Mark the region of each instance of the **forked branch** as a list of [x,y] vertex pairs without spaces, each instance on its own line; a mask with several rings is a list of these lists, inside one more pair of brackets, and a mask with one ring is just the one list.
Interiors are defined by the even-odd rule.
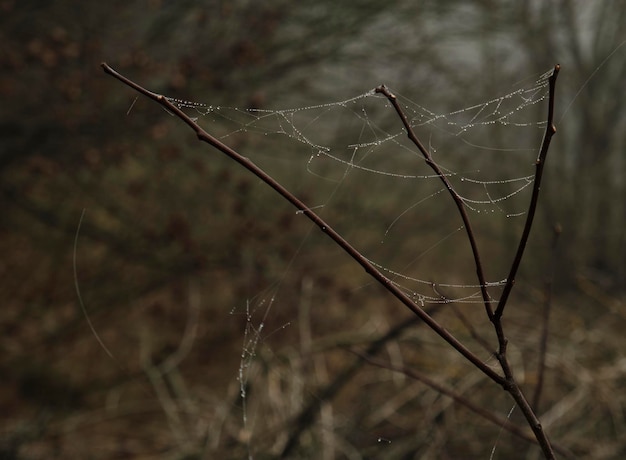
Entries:
[[422,154],[427,164],[431,167],[447,188],[459,211],[470,243],[474,259],[477,276],[480,284],[483,300],[487,314],[494,327],[498,340],[498,350],[495,355],[504,373],[506,383],[504,387],[511,395],[520,408],[533,432],[547,459],[555,458],[553,450],[547,437],[535,413],[525,397],[514,376],[506,354],[507,340],[505,336],[501,319],[528,241],[536,210],[544,165],[551,139],[556,130],[553,123],[556,81],[560,67],[557,63],[549,79],[549,92],[548,115],[546,130],[542,144],[536,163],[536,170],[533,190],[525,224],[515,257],[512,263],[506,283],[495,311],[492,309],[490,296],[487,290],[486,280],[475,237],[463,199],[454,189],[443,171],[432,158],[430,153],[419,140],[397,99],[384,85],[379,86],[375,91],[385,96],[392,105],[402,122],[408,137]]
[[[407,117],[394,94],[390,92],[386,86],[382,85],[376,88],[374,92],[382,94],[389,100],[402,122],[408,137],[418,149],[423,156],[426,162],[440,179],[448,190],[460,213],[471,247],[475,263],[476,271],[487,315],[493,321],[501,317],[509,295],[514,283],[516,274],[522,259],[533,221],[536,210],[544,165],[551,139],[556,131],[553,121],[556,80],[560,67],[557,63],[549,80],[549,103],[546,130],[539,155],[536,162],[536,171],[532,196],[523,233],[502,294],[494,313],[491,304],[491,298],[487,290],[487,284],[474,232],[462,198],[454,189],[448,178],[438,164],[433,160],[430,152],[421,142],[416,135]],[[505,339],[498,330],[498,336],[501,342]]]
[[506,342],[501,323],[501,317],[526,245],[536,208],[543,167],[552,135],[556,131],[553,125],[554,94],[556,78],[560,67],[556,65],[550,80],[549,111],[546,132],[538,159],[534,188],[527,220],[515,259],[503,294],[494,313],[491,304],[492,300],[487,290],[487,285],[476,241],[463,200],[456,192],[442,170],[433,160],[430,154],[416,136],[396,98],[384,85],[377,88],[376,92],[384,94],[391,103],[400,117],[410,139],[418,148],[429,165],[441,179],[453,198],[461,216],[471,245],[483,299],[488,316],[494,325],[498,338],[500,348],[496,355],[504,373],[504,377],[495,371],[444,328],[419,306],[395,284],[317,214],[277,181],[250,160],[208,133],[166,97],[148,90],[118,73],[105,63],[101,65],[105,72],[143,95],[155,101],[184,122],[196,133],[198,139],[209,144],[235,161],[262,180],[313,222],[364,269],[372,277],[423,321],[429,327],[469,361],[492,380],[509,392],[524,414],[546,458],[550,459],[555,458],[552,448],[535,415],[514,378],[506,356]]

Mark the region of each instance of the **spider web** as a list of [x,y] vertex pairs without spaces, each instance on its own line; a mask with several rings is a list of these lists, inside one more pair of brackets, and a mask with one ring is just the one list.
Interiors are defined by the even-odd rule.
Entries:
[[[379,176],[398,181],[419,183],[413,190],[420,190],[420,183],[428,183],[422,196],[398,211],[380,235],[383,242],[394,231],[394,227],[416,208],[429,201],[450,199],[437,176],[424,164],[422,154],[406,138],[406,132],[385,97],[372,90],[337,102],[280,110],[257,109],[217,106],[172,98],[167,98],[181,109],[193,112],[195,121],[208,127],[211,133],[226,143],[243,137],[255,139],[255,149],[262,150],[278,136],[306,147],[293,155],[308,174],[323,181],[341,185],[354,172],[362,173],[362,177]],[[509,206],[504,206],[532,187],[534,176],[534,153],[538,153],[545,124],[543,102],[548,96],[549,69],[529,85],[516,88],[506,94],[450,112],[438,113],[394,91],[413,129],[426,142],[433,158],[443,170],[468,210],[476,214],[494,214],[510,218],[524,216],[526,203],[523,199]],[[401,287],[404,280],[424,284],[430,288],[432,281],[410,276],[390,266],[371,260],[377,266],[397,278]],[[474,289],[481,287],[475,284],[443,282],[439,286]],[[472,296],[444,300],[437,296],[427,296],[428,302],[468,301]],[[322,203],[310,206],[323,212],[332,205],[332,195]],[[492,136],[493,129],[506,130],[506,137]],[[488,283],[493,286],[502,285],[506,280],[501,279]],[[526,174],[519,175],[520,162]],[[443,244],[448,235],[434,245]],[[463,231],[463,227],[456,227],[453,232]]]
[[[437,178],[432,173],[418,174],[406,171],[406,163],[401,158],[422,156],[415,147],[407,144],[405,130],[389,110],[390,106],[385,97],[372,90],[342,101],[295,108],[276,110],[217,106],[173,98],[167,99],[182,109],[191,109],[196,115],[191,118],[202,124],[207,122],[214,126],[235,128],[216,136],[225,142],[242,135],[284,136],[307,146],[311,153],[307,163],[307,171],[316,174],[313,165],[318,158],[323,157],[335,162],[345,176],[345,170],[360,170],[371,174],[389,176],[401,179],[424,179]],[[550,70],[542,75],[529,87],[521,87],[499,97],[446,113],[437,113],[393,91],[408,117],[411,126],[416,132],[426,128],[429,133],[429,149],[434,158],[438,152],[433,139],[454,138],[475,151],[496,151],[504,153],[523,152],[536,149],[537,145],[516,146],[511,144],[498,146],[482,144],[477,139],[484,139],[486,129],[496,126],[505,127],[545,129],[545,119],[537,120],[537,111],[532,109],[547,98]],[[511,197],[531,184],[533,175],[496,180],[481,180],[445,167],[445,174],[462,182],[469,182],[487,191],[490,185],[510,183],[518,186],[517,190],[507,196],[491,197],[487,195],[482,201],[465,197],[464,202],[473,210],[472,204],[494,205]],[[338,139],[336,125],[353,133],[346,143]],[[384,155],[385,166],[374,166],[374,162],[366,160]],[[387,154],[390,148],[395,150],[391,162]],[[378,122],[383,113],[386,124]]]
[[[373,90],[336,102],[280,110],[218,106],[173,98],[167,98],[223,142],[234,144],[253,139],[252,159],[272,165],[288,159],[314,183],[327,191],[319,201],[309,205],[335,226],[329,216],[338,218],[339,233],[352,235],[349,227],[340,220],[341,195],[362,206],[372,199],[363,194],[363,183],[371,184],[371,194],[393,194],[389,186],[398,186],[398,203],[384,213],[386,220],[381,227],[380,215],[361,214],[363,221],[376,222],[373,226],[378,237],[378,248],[367,247],[362,252],[372,263],[421,307],[434,304],[482,304],[481,285],[450,271],[449,279],[434,279],[419,269],[425,265],[418,262],[450,246],[453,240],[465,238],[464,228],[456,211],[447,212],[456,223],[442,228],[438,235],[405,261],[392,252],[387,256],[388,243],[406,237],[406,222],[415,222],[416,218],[450,205],[452,200],[439,178],[425,163],[422,155],[408,139],[405,129],[386,98]],[[552,69],[500,96],[449,111],[433,110],[393,90],[413,130],[426,146],[469,212],[478,220],[483,218],[509,220],[524,216],[534,177],[534,165],[546,124],[544,103],[548,96],[548,82]],[[283,280],[245,304],[246,326],[239,370],[239,380],[245,430],[250,431],[247,403],[247,389],[258,347],[267,338],[265,324]],[[492,302],[498,302],[497,295],[507,279],[498,277],[487,282]],[[359,191],[342,195],[341,190],[360,186]],[[293,260],[284,268],[287,273]]]

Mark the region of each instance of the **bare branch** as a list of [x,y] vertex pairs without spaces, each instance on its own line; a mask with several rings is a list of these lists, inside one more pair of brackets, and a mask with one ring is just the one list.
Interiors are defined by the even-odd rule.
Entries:
[[526,220],[525,225],[512,266],[495,312],[495,319],[499,320],[501,317],[510,293],[515,282],[515,277],[522,259],[532,226],[537,206],[545,162],[552,137],[556,132],[556,128],[554,124],[554,106],[555,100],[556,80],[561,66],[557,64],[549,80],[549,90],[548,117],[546,125],[546,129],[539,155],[536,161],[536,169],[532,195]]

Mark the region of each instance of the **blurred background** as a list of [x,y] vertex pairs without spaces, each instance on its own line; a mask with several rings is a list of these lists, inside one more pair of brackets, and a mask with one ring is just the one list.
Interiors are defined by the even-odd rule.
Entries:
[[[418,371],[504,419],[514,405],[507,395],[450,350],[396,301],[373,285],[368,276],[264,184],[198,140],[182,123],[102,72],[102,61],[157,93],[218,106],[275,109],[340,101],[363,93],[382,83],[435,112],[453,111],[510,92],[515,84],[562,64],[557,91],[556,132],[548,159],[535,227],[506,316],[510,358],[528,396],[537,392],[542,316],[550,305],[548,353],[537,411],[553,442],[582,459],[626,457],[625,257],[626,5],[623,1],[405,1],[180,1],[134,0],[102,2],[1,0],[0,5],[0,248],[0,333],[0,459],[93,458],[196,459],[205,458],[488,458],[495,447],[494,458],[540,458],[540,451],[415,378],[361,361],[349,349],[367,351],[384,362]],[[306,169],[310,151],[286,139],[262,140],[240,133],[226,141],[264,167],[311,206],[328,202],[324,216],[359,248],[389,268],[402,267],[460,225],[451,202],[434,200],[395,228],[383,247],[379,243],[390,223],[425,192],[398,186],[398,194],[359,175],[342,184],[341,193]],[[523,223],[476,218],[489,279],[504,279]],[[475,335],[497,346],[481,305],[424,306],[485,359],[490,359]],[[459,279],[462,284],[475,282],[466,239],[459,232],[418,268],[424,279]],[[510,162],[490,161],[479,168],[512,168],[513,178],[533,174],[534,154]],[[385,122],[391,132],[399,121],[390,109]],[[340,119],[328,138],[345,135]],[[519,411],[511,412],[510,421],[525,426]],[[466,157],[455,169],[475,167]],[[501,131],[499,141],[506,146],[508,130]],[[89,318],[81,310],[76,284]],[[207,119],[208,130],[223,128]],[[545,103],[535,116],[544,120]]]

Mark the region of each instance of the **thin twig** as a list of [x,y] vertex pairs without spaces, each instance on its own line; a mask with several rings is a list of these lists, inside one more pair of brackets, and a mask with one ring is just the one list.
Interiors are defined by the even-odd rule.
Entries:
[[465,205],[460,195],[455,191],[447,177],[439,166],[432,158],[430,153],[417,137],[407,117],[399,104],[396,96],[388,90],[384,84],[375,89],[375,92],[382,94],[389,100],[402,122],[409,138],[415,145],[423,156],[426,162],[440,179],[448,190],[461,216],[471,247],[475,263],[477,277],[478,279],[484,304],[487,314],[490,319],[493,317],[493,311],[491,305],[491,298],[488,293],[486,280],[476,240],[469,217],[466,210]]
[[534,433],[547,460],[556,458],[549,440],[532,407],[527,400],[514,377],[512,369],[506,355],[507,341],[504,335],[502,323],[502,315],[510,293],[515,282],[515,278],[523,256],[535,215],[545,162],[552,137],[557,130],[553,123],[554,117],[554,110],[556,82],[560,67],[557,63],[549,80],[548,116],[545,133],[539,155],[536,161],[536,169],[533,190],[525,225],[511,269],[492,320],[499,342],[499,349],[496,356],[504,373],[507,384],[504,389],[509,392],[518,405]]
[[495,311],[495,319],[501,318],[510,293],[515,282],[515,278],[522,259],[532,226],[537,206],[545,162],[548,152],[552,137],[556,132],[556,128],[554,124],[554,106],[555,100],[556,80],[561,66],[557,64],[549,80],[549,89],[548,116],[546,124],[546,129],[539,154],[536,163],[536,168],[532,194],[524,229],[519,243],[517,252],[512,264],[506,283]]

